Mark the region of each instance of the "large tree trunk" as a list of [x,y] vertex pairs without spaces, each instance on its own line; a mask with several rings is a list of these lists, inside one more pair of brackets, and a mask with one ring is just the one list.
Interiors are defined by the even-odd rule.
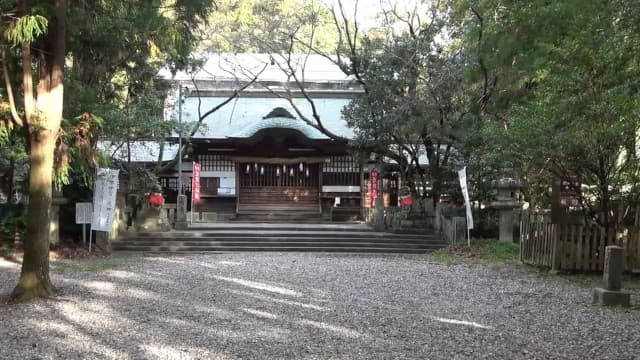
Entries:
[[[62,118],[66,28],[65,24],[68,5],[67,0],[54,0],[55,15],[49,22],[48,32],[36,54],[39,73],[37,92],[37,114],[26,118],[29,129],[30,166],[28,219],[26,235],[24,241],[24,257],[20,279],[11,296],[11,302],[20,302],[55,295],[55,290],[49,277],[49,230],[54,160],[54,154]],[[25,80],[31,82],[31,74],[25,71]],[[29,101],[25,100],[25,108]]]
[[55,290],[50,280],[49,271],[49,226],[52,191],[53,152],[56,140],[56,135],[49,131],[43,131],[31,137],[30,156],[29,194],[28,219],[26,234],[23,245],[24,249],[24,257],[20,279],[12,294],[12,301],[17,302],[27,301],[34,298],[49,297],[55,294]]

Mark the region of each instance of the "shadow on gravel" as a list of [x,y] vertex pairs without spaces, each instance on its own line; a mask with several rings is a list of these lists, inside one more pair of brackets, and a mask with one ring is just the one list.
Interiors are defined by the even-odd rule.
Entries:
[[618,339],[611,354],[620,355],[639,337],[630,324],[638,323],[611,316],[611,312],[576,306],[580,294],[564,294],[571,289],[568,285],[548,285],[531,274],[504,274],[476,266],[427,264],[420,258],[389,258],[375,264],[374,258],[344,258],[265,255],[133,257],[120,261],[112,258],[109,268],[72,265],[54,276],[54,281],[63,292],[62,300],[0,307],[0,358],[190,359],[239,358],[486,358],[592,358],[599,340],[589,340],[592,333],[598,333],[601,339]]
[[239,262],[220,261],[200,264],[197,272],[184,272],[185,259],[170,257],[154,258],[146,257],[137,260],[150,264],[141,272],[128,271],[126,266],[97,271],[77,264],[63,269],[64,280],[57,283],[63,295],[57,299],[34,304],[24,304],[7,307],[0,314],[0,323],[20,323],[19,330],[10,335],[15,345],[21,344],[16,356],[27,357],[52,356],[56,358],[72,357],[93,358],[219,358],[255,355],[255,348],[248,353],[247,344],[268,343],[274,352],[270,356],[296,357],[310,348],[306,341],[296,341],[292,344],[291,339],[310,339],[324,337],[350,340],[339,346],[346,352],[356,339],[372,339],[368,335],[352,328],[324,320],[320,314],[329,310],[327,298],[317,303],[308,297],[322,293],[279,283],[219,275],[217,270],[244,265]]

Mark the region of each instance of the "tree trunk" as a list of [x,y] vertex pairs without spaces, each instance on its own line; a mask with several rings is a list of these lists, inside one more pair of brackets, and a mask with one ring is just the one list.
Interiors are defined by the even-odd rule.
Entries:
[[[11,302],[22,302],[54,295],[56,291],[50,280],[49,271],[49,229],[51,205],[54,158],[54,153],[62,119],[64,67],[65,62],[66,14],[69,0],[54,0],[54,15],[50,20],[47,34],[36,53],[39,74],[37,90],[37,115],[28,116],[30,160],[28,220],[26,235],[23,243],[24,257],[20,279],[11,295]],[[31,74],[25,72],[25,82],[30,81]],[[27,104],[29,99],[25,99],[25,109]],[[28,67],[32,60],[28,59]]]
[[20,279],[11,296],[12,302],[19,302],[28,301],[36,298],[49,297],[55,294],[55,289],[51,282],[49,274],[49,226],[52,192],[53,152],[57,136],[48,131],[43,131],[38,135],[31,137],[30,155],[29,193],[28,220],[26,234],[23,243],[24,257]]

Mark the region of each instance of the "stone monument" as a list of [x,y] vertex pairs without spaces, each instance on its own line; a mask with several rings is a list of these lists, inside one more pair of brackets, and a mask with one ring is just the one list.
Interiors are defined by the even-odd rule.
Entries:
[[49,229],[50,242],[53,246],[60,242],[59,220],[60,214],[60,206],[69,203],[68,199],[64,198],[62,192],[54,189],[52,193],[52,197]]
[[618,246],[607,246],[605,252],[606,252],[605,257],[603,279],[603,288],[598,288],[594,289],[593,303],[601,305],[617,305],[630,306],[630,294],[621,291],[622,287],[622,278],[624,270],[624,249]]
[[138,214],[135,221],[135,227],[136,231],[166,232],[171,230],[171,227],[167,218],[166,214],[163,210],[164,199],[160,193],[160,189],[159,185],[155,185],[153,191],[148,197],[148,203],[144,205],[142,210]]
[[187,219],[187,198],[185,194],[177,196],[176,220],[175,223],[175,229],[180,230],[185,230],[188,228]]
[[513,243],[514,209],[519,208],[520,204],[516,200],[516,192],[522,188],[522,182],[514,176],[506,175],[501,178],[492,182],[493,187],[497,189],[497,200],[491,203],[491,207],[499,210],[499,241],[505,243]]

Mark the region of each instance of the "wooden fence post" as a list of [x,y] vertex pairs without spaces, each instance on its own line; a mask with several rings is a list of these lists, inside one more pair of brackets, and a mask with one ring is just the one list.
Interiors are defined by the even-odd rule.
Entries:
[[565,227],[557,223],[553,232],[552,245],[551,272],[551,273],[556,274],[561,271],[562,249],[562,234],[563,230],[566,231]]

